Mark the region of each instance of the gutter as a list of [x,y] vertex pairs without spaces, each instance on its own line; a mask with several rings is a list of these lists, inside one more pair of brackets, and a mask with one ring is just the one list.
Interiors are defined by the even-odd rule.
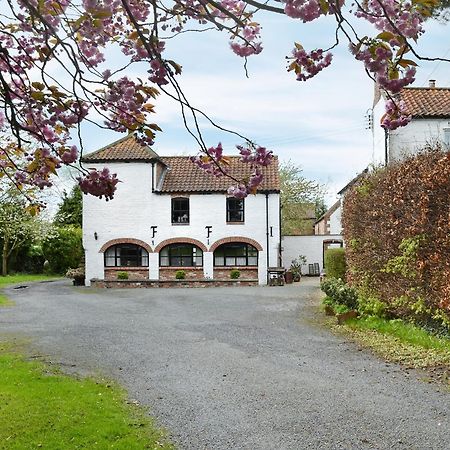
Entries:
[[265,195],[266,199],[265,205],[266,203],[266,267],[266,281],[268,285],[269,283],[269,275],[268,271],[270,258],[269,257],[269,220],[268,211],[269,199],[269,195],[266,191]]

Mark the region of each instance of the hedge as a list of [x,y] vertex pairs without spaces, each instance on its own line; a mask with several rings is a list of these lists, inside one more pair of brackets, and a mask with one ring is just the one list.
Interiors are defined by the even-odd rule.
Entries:
[[450,329],[450,153],[437,149],[425,152],[406,160],[375,171],[362,177],[345,196],[343,204],[343,227],[346,244],[347,280],[363,294],[383,302],[388,312],[397,317],[407,318],[425,325],[443,325]]
[[344,280],[346,271],[345,250],[344,248],[332,248],[325,251],[325,270],[328,278],[335,278]]

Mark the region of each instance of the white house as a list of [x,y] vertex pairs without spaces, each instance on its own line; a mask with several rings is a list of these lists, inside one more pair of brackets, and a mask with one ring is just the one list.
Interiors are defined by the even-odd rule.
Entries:
[[[99,168],[108,167],[122,182],[118,186],[114,199],[108,202],[89,195],[83,196],[83,243],[85,251],[86,284],[90,286],[91,280],[115,281],[119,272],[126,272],[130,280],[143,281],[142,285],[152,285],[151,280],[167,282],[175,280],[175,272],[181,269],[185,271],[186,280],[230,280],[230,272],[235,267],[241,272],[240,279],[249,280],[262,285],[267,283],[267,267],[279,265],[280,249],[280,191],[277,159],[264,170],[264,180],[257,193],[241,200],[228,196],[226,192],[232,181],[227,177],[218,178],[207,174],[192,163],[188,157],[160,157],[148,147],[141,144],[131,135],[83,157],[85,168]],[[251,169],[237,157],[230,157],[229,173],[239,179],[249,175]]]
[[379,90],[375,89],[373,108],[373,127],[374,151],[377,160],[387,163],[402,159],[421,150],[428,144],[434,144],[437,140],[442,144],[450,145],[450,87],[442,88],[436,87],[435,80],[430,80],[429,86],[425,88],[404,88],[398,95],[397,99],[404,102],[412,120],[405,126],[391,131],[381,128],[380,121],[385,112],[385,99]]

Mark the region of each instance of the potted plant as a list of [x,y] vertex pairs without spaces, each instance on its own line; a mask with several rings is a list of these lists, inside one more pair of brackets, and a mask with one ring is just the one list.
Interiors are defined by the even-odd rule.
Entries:
[[76,286],[84,286],[85,284],[85,272],[84,267],[78,267],[80,268],[73,269],[69,269],[66,273],[66,277],[74,279],[73,280],[73,285]]
[[120,280],[128,280],[129,277],[128,272],[122,271],[124,272],[118,272],[117,275],[117,279]]
[[306,264],[306,257],[302,255],[299,255],[298,257],[291,261],[291,265],[289,270],[292,274],[293,280],[295,282],[299,282],[301,279],[301,274],[302,276],[301,269],[302,265]]

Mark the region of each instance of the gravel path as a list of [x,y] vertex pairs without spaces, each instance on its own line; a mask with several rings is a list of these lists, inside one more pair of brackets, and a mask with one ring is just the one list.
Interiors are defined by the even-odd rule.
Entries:
[[302,280],[302,284],[280,288],[257,287],[193,289],[101,290],[71,287],[66,281],[34,284],[25,289],[6,291],[17,306],[0,309],[0,329],[3,334],[32,337],[36,350],[45,353],[52,360],[83,373],[99,372],[119,380],[128,390],[131,397],[148,406],[161,425],[167,428],[181,449],[203,450],[242,449],[393,449],[450,450],[450,394],[401,371],[397,366],[388,364],[314,324],[310,320],[318,290],[316,280]]

